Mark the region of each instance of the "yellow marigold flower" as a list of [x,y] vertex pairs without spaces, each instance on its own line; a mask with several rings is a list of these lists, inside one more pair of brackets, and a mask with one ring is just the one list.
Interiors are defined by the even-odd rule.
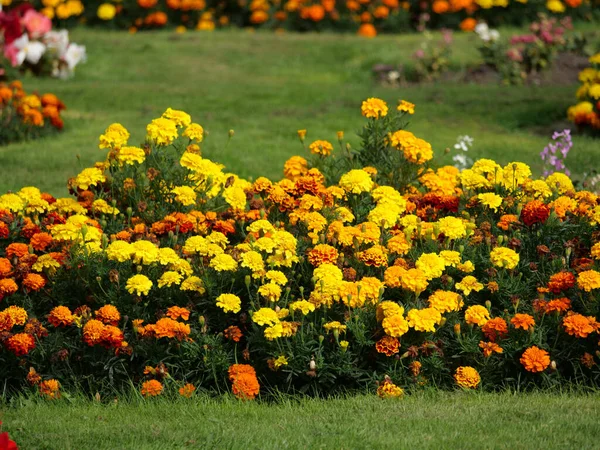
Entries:
[[175,284],[175,285],[179,285],[184,277],[177,272],[173,271],[166,271],[158,280],[158,287],[161,288],[166,287],[164,286],[170,287]]
[[492,193],[481,193],[477,197],[481,204],[497,212],[502,203],[503,199],[502,197],[496,194]]
[[333,150],[333,145],[329,142],[325,140],[317,140],[309,145],[309,149],[313,154],[317,154],[322,156],[326,156],[330,155]]
[[164,118],[173,121],[179,127],[188,127],[191,123],[191,116],[183,111],[175,110],[171,109],[173,108],[169,108],[163,113],[162,118]]
[[426,275],[421,269],[416,268],[414,269],[409,269],[407,272],[405,277],[401,279],[402,288],[413,292],[417,295],[426,290],[428,285],[428,280]]
[[284,285],[288,282],[288,279],[283,272],[274,270],[270,270],[266,272],[265,277],[273,283],[283,286]]
[[216,255],[210,262],[208,266],[219,272],[226,271],[234,271],[237,269],[238,265],[234,258],[227,254],[224,253]]
[[385,381],[384,383],[380,384],[377,390],[377,394],[380,398],[384,399],[391,398],[401,398],[404,394],[404,390],[391,382]]
[[163,146],[169,145],[178,137],[177,124],[172,120],[160,117],[162,118],[154,119],[147,127],[148,137],[158,145]]
[[393,253],[400,255],[405,255],[412,248],[412,244],[407,241],[405,235],[401,233],[394,236],[388,240],[387,245],[388,250]]
[[365,192],[370,192],[373,187],[374,183],[369,174],[363,170],[360,169],[356,170],[352,170],[345,174],[340,178],[339,185],[341,187],[347,192],[358,194]]
[[181,283],[180,290],[185,291],[194,291],[199,293],[204,294],[206,290],[205,289],[204,284],[200,278],[196,276],[190,276]]
[[293,156],[287,160],[284,165],[284,176],[288,179],[294,181],[303,176],[308,172],[308,164],[305,158],[298,156]]
[[387,301],[383,301],[377,305],[376,316],[377,321],[382,321],[384,318],[394,316],[396,315],[401,316],[404,314],[404,307],[393,301],[389,301],[385,300]]
[[504,186],[508,189],[514,190],[516,189],[528,180],[531,175],[531,171],[529,167],[525,164],[520,162],[513,162],[506,165],[503,169],[503,182]]
[[125,241],[117,240],[108,245],[106,249],[106,254],[109,260],[121,262],[129,261],[135,250],[134,249],[133,245]]
[[383,100],[376,98],[369,98],[362,102],[361,108],[361,112],[364,117],[378,119],[386,116],[388,112],[388,108],[387,104]]
[[172,248],[168,247],[158,249],[158,260],[161,265],[167,265],[175,263],[180,259],[176,252]]
[[17,195],[12,193],[8,193],[0,196],[0,209],[6,209],[12,212],[17,212],[23,210],[25,206],[25,202],[22,198]]
[[452,240],[460,239],[466,235],[466,227],[463,220],[452,216],[448,216],[438,220],[439,230],[448,238]]
[[262,285],[258,290],[258,294],[270,301],[274,302],[278,301],[281,296],[282,291],[281,287],[277,284],[273,282]]
[[461,263],[461,256],[459,252],[458,251],[444,250],[442,251],[441,251],[439,255],[444,261],[446,266],[456,267],[457,266]]
[[425,276],[428,281],[438,277],[442,276],[446,266],[445,260],[441,257],[435,253],[423,253],[417,260],[415,264],[416,268],[421,270]]
[[595,244],[594,244],[591,249],[591,256],[595,259],[600,260],[600,242]]
[[285,365],[288,365],[288,361],[286,357],[283,355],[282,355],[277,358],[273,360],[273,365],[276,370],[280,368]]
[[401,100],[397,108],[398,111],[405,112],[411,115],[414,114],[415,110],[415,104],[409,102],[405,100]]
[[407,333],[409,329],[409,323],[403,316],[398,314],[386,317],[383,319],[382,324],[385,333],[389,336],[398,338]]
[[92,212],[110,215],[116,216],[121,212],[117,208],[109,205],[105,200],[101,199],[96,199],[92,204]]
[[338,321],[330,321],[332,322],[324,323],[323,328],[328,332],[337,331],[340,333],[345,333],[347,329],[347,326],[342,324]]
[[202,126],[196,123],[190,123],[192,124],[188,125],[182,135],[198,142],[203,142],[204,130]]
[[132,165],[136,163],[140,164],[144,162],[145,158],[145,154],[144,150],[138,147],[129,146],[125,146],[120,148],[117,154],[117,159],[121,164]]
[[397,206],[393,204],[389,204],[385,204],[379,205],[372,209],[369,214],[367,218],[369,221],[380,225],[387,229],[391,228],[395,226],[401,213],[401,209]]
[[99,6],[97,10],[97,15],[101,20],[108,21],[112,20],[115,17],[117,10],[115,6],[109,3],[104,3],[100,5]]
[[566,6],[559,0],[548,0],[546,4],[546,8],[551,12],[559,14],[565,12],[566,8]]
[[457,384],[461,387],[467,389],[474,389],[478,386],[481,381],[481,378],[477,370],[472,367],[468,366],[457,367],[454,377]]
[[264,329],[264,335],[267,340],[272,340],[277,339],[283,336],[284,334],[284,329],[282,323],[279,322]]
[[429,297],[428,301],[430,307],[435,309],[442,313],[458,311],[464,306],[463,298],[457,293],[441,290],[437,290]]
[[489,311],[484,306],[480,305],[471,305],[465,312],[465,319],[468,324],[472,324],[480,326],[480,327],[486,324],[490,319]]
[[473,263],[469,260],[457,265],[457,269],[464,273],[472,273],[475,269],[475,267]]
[[592,64],[599,64],[600,66],[600,53],[596,53],[589,58],[589,62]]
[[461,290],[463,294],[467,296],[473,291],[478,292],[482,290],[484,286],[483,284],[479,283],[475,277],[470,275],[463,278],[461,282],[455,285],[456,289]]
[[95,186],[106,181],[106,177],[104,176],[103,171],[99,169],[94,167],[95,168],[86,168],[75,177],[75,184],[79,189],[86,190],[91,186]]
[[152,281],[144,275],[136,274],[128,279],[126,286],[127,291],[131,294],[134,294],[139,296],[148,294],[153,285]]
[[407,314],[407,319],[409,326],[417,331],[430,332],[435,332],[435,325],[440,324],[442,317],[438,310],[430,307],[431,308],[419,309],[411,309]]
[[493,264],[498,267],[509,269],[514,269],[518,265],[520,258],[518,254],[514,250],[504,247],[496,247],[491,251],[490,255],[490,259]]
[[259,325],[264,326],[264,325],[271,326],[276,324],[280,321],[276,311],[270,308],[261,308],[252,314],[252,318],[253,322]]
[[586,271],[580,272],[577,278],[577,283],[580,289],[582,289],[587,292],[589,292],[595,289],[600,289],[600,273],[594,270],[590,270]]
[[188,206],[196,204],[196,199],[197,195],[195,191],[191,187],[187,186],[179,186],[172,189],[171,193],[175,194],[175,200],[182,204],[184,206]]
[[240,258],[241,262],[240,266],[250,269],[253,273],[253,278],[259,278],[264,275],[265,267],[264,262],[261,254],[255,251],[249,251],[242,254]]
[[46,254],[39,257],[32,267],[33,271],[41,272],[45,269],[55,269],[60,267],[60,263],[49,254]]
[[122,147],[126,144],[130,136],[130,134],[125,127],[118,123],[113,123],[105,130],[104,134],[100,136],[99,141],[100,139],[99,148],[102,149],[109,148],[113,149]]
[[545,181],[548,186],[562,195],[568,192],[574,191],[574,187],[572,182],[570,178],[566,174],[558,172],[554,172],[554,173],[548,176]]
[[244,210],[246,207],[246,195],[243,189],[234,185],[225,189],[222,195],[226,202],[235,210]]
[[159,254],[158,247],[153,243],[149,241],[143,240],[137,240],[132,245],[133,253],[132,257],[134,264],[141,264],[148,265],[153,263],[158,260]]
[[216,305],[221,308],[225,312],[229,312],[238,313],[241,309],[241,299],[237,295],[225,293],[218,296],[216,300]]
[[27,312],[24,308],[12,305],[6,308],[3,312],[8,314],[12,319],[15,325],[23,325],[27,322],[28,316]]
[[289,306],[292,311],[300,310],[301,311],[303,315],[307,315],[308,313],[312,312],[316,309],[314,304],[308,301],[304,300],[299,300],[301,301],[292,302]]

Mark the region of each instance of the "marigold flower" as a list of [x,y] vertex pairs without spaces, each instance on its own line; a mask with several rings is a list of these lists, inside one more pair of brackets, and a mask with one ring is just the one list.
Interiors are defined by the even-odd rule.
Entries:
[[570,272],[563,271],[552,275],[548,283],[548,288],[553,294],[558,294],[571,288],[575,286],[576,280],[574,274]]
[[6,341],[6,347],[10,350],[17,356],[22,356],[27,354],[35,348],[35,342],[34,337],[29,334],[25,333],[19,333],[9,337]]
[[57,399],[61,397],[60,390],[60,386],[59,382],[55,379],[48,379],[50,380],[45,380],[39,383],[38,387],[39,391],[45,398],[50,399]]
[[144,295],[148,295],[153,285],[152,281],[144,275],[138,274],[129,278],[126,285],[126,289],[130,294],[140,296]]
[[439,311],[433,308],[426,308],[424,309],[411,309],[407,314],[407,319],[409,326],[417,331],[430,332],[435,332],[435,326],[441,323],[442,316]]
[[323,140],[317,140],[309,145],[309,149],[313,154],[317,154],[322,156],[326,156],[330,155],[333,150],[333,146],[330,142]]
[[479,342],[479,346],[483,351],[484,357],[489,357],[494,353],[499,353],[499,354],[503,353],[503,349],[498,345],[494,342],[487,342],[481,341]]
[[401,100],[397,108],[398,111],[405,112],[411,115],[413,115],[415,111],[415,104],[409,102],[405,100]]
[[183,397],[187,398],[191,398],[193,395],[196,389],[194,385],[189,383],[187,384],[186,384],[178,390],[179,394]]
[[591,322],[589,318],[584,316],[580,314],[571,314],[566,316],[563,320],[563,326],[567,334],[580,338],[586,338],[593,332],[597,331],[595,319]]
[[587,292],[589,292],[595,289],[600,289],[600,273],[594,270],[589,270],[587,271],[580,272],[577,278],[577,283],[580,288]]
[[259,394],[260,386],[256,377],[256,372],[252,366],[244,364],[235,364],[229,367],[229,378],[232,383],[232,391],[235,396],[243,400],[252,400]]
[[514,269],[518,264],[520,259],[518,254],[514,250],[504,247],[495,247],[490,253],[490,259],[493,264],[498,267],[509,269]]
[[70,326],[74,322],[75,318],[69,308],[64,306],[57,306],[50,311],[48,318],[48,322],[55,327],[63,327]]
[[391,398],[399,398],[404,395],[404,391],[398,386],[391,382],[386,380],[384,383],[380,384],[377,390],[377,394],[380,398],[384,399]]
[[103,306],[95,312],[96,318],[106,325],[111,325],[116,326],[120,320],[121,316],[118,310],[115,306],[109,304]]
[[224,330],[224,334],[225,338],[230,340],[234,342],[239,342],[241,339],[243,335],[239,327],[235,326],[229,326],[228,328]]
[[329,245],[325,244],[320,244],[311,249],[308,253],[308,260],[313,266],[317,267],[322,264],[326,263],[331,264],[336,264],[339,254],[337,250],[333,247]]
[[360,194],[364,192],[370,192],[374,185],[374,183],[370,175],[365,171],[360,169],[356,169],[348,172],[341,177],[339,181],[339,186],[343,188],[347,192],[355,194]]
[[167,317],[170,317],[171,319],[176,320],[180,318],[185,321],[189,320],[190,312],[187,308],[182,308],[177,306],[173,306],[168,308],[166,313]]
[[148,135],[157,145],[162,146],[170,145],[178,136],[177,125],[175,121],[162,117],[161,118],[155,119],[147,126],[147,131]]
[[362,102],[361,108],[361,112],[363,116],[369,118],[378,119],[386,116],[388,112],[388,108],[387,104],[383,100],[376,98],[369,98]]
[[89,346],[93,346],[102,343],[102,334],[104,330],[105,326],[101,321],[95,319],[91,319],[84,325],[83,330],[83,339]]
[[227,254],[223,253],[217,255],[210,261],[209,266],[215,270],[219,272],[230,271],[235,271],[238,266],[237,262],[233,258],[233,257]]
[[481,305],[474,305],[467,308],[465,312],[465,320],[468,324],[472,324],[480,326],[484,326],[486,322],[490,320],[490,315],[488,309]]
[[409,323],[402,315],[398,314],[396,315],[392,315],[384,318],[382,322],[383,329],[388,336],[395,337],[400,337],[408,332],[409,328]]
[[531,226],[537,223],[541,223],[545,222],[548,218],[550,214],[550,207],[541,201],[537,200],[533,200],[525,205],[521,212],[521,219],[527,226]]
[[216,305],[221,308],[225,312],[229,312],[238,313],[241,309],[241,299],[237,295],[225,293],[218,296],[216,300]]
[[477,370],[472,367],[468,366],[461,366],[456,369],[454,376],[455,382],[461,387],[467,389],[473,389],[477,388],[481,381],[481,378]]
[[8,295],[11,295],[18,291],[18,286],[16,282],[11,278],[6,278],[4,279],[0,279],[0,299]]
[[400,345],[398,339],[394,337],[389,336],[385,336],[376,343],[376,349],[378,353],[382,353],[389,357],[399,352]]
[[15,323],[12,317],[7,310],[3,310],[5,311],[0,311],[0,332],[6,332],[10,331],[14,327]]
[[11,305],[7,309],[3,310],[8,313],[13,319],[15,325],[24,325],[27,321],[28,315],[25,309],[17,306]]
[[532,346],[525,351],[520,359],[521,363],[527,371],[534,373],[542,372],[544,370],[549,366],[550,362],[550,358],[548,352],[535,346]]
[[510,320],[511,324],[517,329],[522,329],[527,331],[535,325],[534,319],[531,315],[527,314],[522,314],[518,313]]
[[156,380],[150,380],[142,383],[141,394],[145,397],[154,397],[159,395],[163,392],[164,386],[160,381]]
[[456,293],[448,291],[437,290],[428,298],[429,306],[442,313],[458,311],[462,308],[464,304],[462,296]]
[[490,341],[495,342],[496,340],[504,338],[508,333],[508,328],[507,324],[505,320],[501,318],[494,318],[487,321],[481,328],[483,332]]
[[477,292],[481,291],[484,287],[483,283],[479,283],[475,277],[470,275],[463,278],[460,282],[455,285],[456,289],[461,290],[465,296],[468,296],[472,291]]

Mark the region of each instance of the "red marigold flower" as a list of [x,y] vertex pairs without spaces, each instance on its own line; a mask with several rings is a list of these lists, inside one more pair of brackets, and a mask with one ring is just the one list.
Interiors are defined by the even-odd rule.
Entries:
[[33,367],[30,367],[28,374],[26,378],[28,383],[33,386],[33,385],[37,385],[42,381],[41,377]]
[[58,381],[54,379],[49,379],[51,380],[46,380],[41,382],[38,386],[40,393],[48,399],[55,399],[60,398],[60,385]]
[[0,239],[7,239],[9,236],[10,232],[9,228],[6,223],[2,222],[0,222]]
[[521,220],[528,226],[532,226],[533,224],[545,222],[548,218],[550,214],[550,207],[541,201],[537,200],[534,200],[527,203],[521,212]]
[[228,328],[224,330],[224,334],[225,338],[230,340],[234,342],[239,342],[240,340],[243,336],[242,332],[239,327],[235,326],[229,326]]
[[313,266],[317,267],[323,264],[336,264],[339,254],[337,250],[333,247],[329,245],[325,244],[320,244],[311,249],[308,253],[308,260]]
[[394,337],[389,336],[385,336],[376,343],[376,349],[378,353],[384,354],[388,357],[398,353],[400,345],[398,339]]

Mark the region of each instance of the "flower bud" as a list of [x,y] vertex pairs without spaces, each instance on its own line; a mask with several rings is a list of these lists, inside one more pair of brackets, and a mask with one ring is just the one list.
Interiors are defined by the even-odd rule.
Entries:
[[228,133],[229,138],[232,138],[233,137],[235,132],[234,131],[233,129],[230,129]]
[[457,337],[461,335],[461,327],[460,323],[456,323],[454,326],[454,332]]
[[489,312],[490,310],[491,312],[491,302],[490,300],[486,300],[485,303],[485,305]]
[[244,281],[247,288],[249,288],[249,287],[251,283],[251,279],[250,275],[246,275]]
[[143,268],[143,266],[139,265],[137,266],[136,267],[136,271],[138,274],[142,272]]
[[309,369],[315,371],[317,367],[316,363],[313,357],[309,363]]
[[556,371],[557,367],[557,365],[556,361],[552,360],[554,361],[551,361],[550,367],[552,371]]
[[319,335],[318,338],[320,345],[323,342],[325,337],[323,335]]

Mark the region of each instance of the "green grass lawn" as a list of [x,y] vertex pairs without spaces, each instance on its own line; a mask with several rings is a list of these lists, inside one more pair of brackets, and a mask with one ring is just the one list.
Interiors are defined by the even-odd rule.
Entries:
[[396,449],[407,448],[430,449],[580,449],[597,448],[600,437],[600,398],[596,395],[570,394],[485,394],[466,392],[410,395],[400,400],[381,400],[374,396],[324,401],[320,400],[282,401],[273,405],[227,399],[165,400],[147,401],[141,406],[139,401],[107,405],[78,401],[73,404],[63,401],[56,403],[34,402],[26,408],[9,408],[0,413],[5,428],[23,449],[99,450],[104,449],[298,449]]
[[[67,126],[63,134],[42,140],[15,144],[0,148],[0,192],[18,189],[25,185],[35,185],[56,195],[65,195],[66,179],[105,155],[97,147],[97,138],[111,122],[120,122],[132,132],[131,144],[139,144],[144,138],[146,124],[169,107],[186,110],[211,133],[203,150],[210,157],[226,164],[231,170],[248,177],[263,175],[279,178],[284,160],[302,151],[296,136],[296,129],[308,128],[308,139],[327,139],[335,142],[336,131],[343,130],[352,143],[357,141],[354,135],[363,123],[359,108],[362,100],[376,95],[393,104],[401,97],[419,105],[410,130],[432,143],[438,155],[454,144],[458,135],[467,134],[476,139],[472,157],[492,157],[503,163],[518,159],[530,163],[537,173],[540,169],[539,153],[547,143],[553,130],[566,127],[565,110],[573,103],[577,80],[570,86],[516,87],[439,83],[401,88],[382,87],[376,84],[370,72],[375,63],[410,63],[411,55],[422,40],[418,35],[384,36],[369,40],[350,35],[251,33],[243,30],[177,35],[169,31],[131,35],[123,32],[77,29],[72,34],[72,39],[87,46],[90,59],[71,80],[26,79],[26,88],[57,93],[67,104]],[[594,166],[599,148],[598,141],[576,135],[574,150],[566,161],[577,176]],[[458,34],[452,64],[456,67],[478,63],[475,35]],[[234,141],[225,149],[228,129],[235,129]],[[451,161],[447,155],[441,162]]]

